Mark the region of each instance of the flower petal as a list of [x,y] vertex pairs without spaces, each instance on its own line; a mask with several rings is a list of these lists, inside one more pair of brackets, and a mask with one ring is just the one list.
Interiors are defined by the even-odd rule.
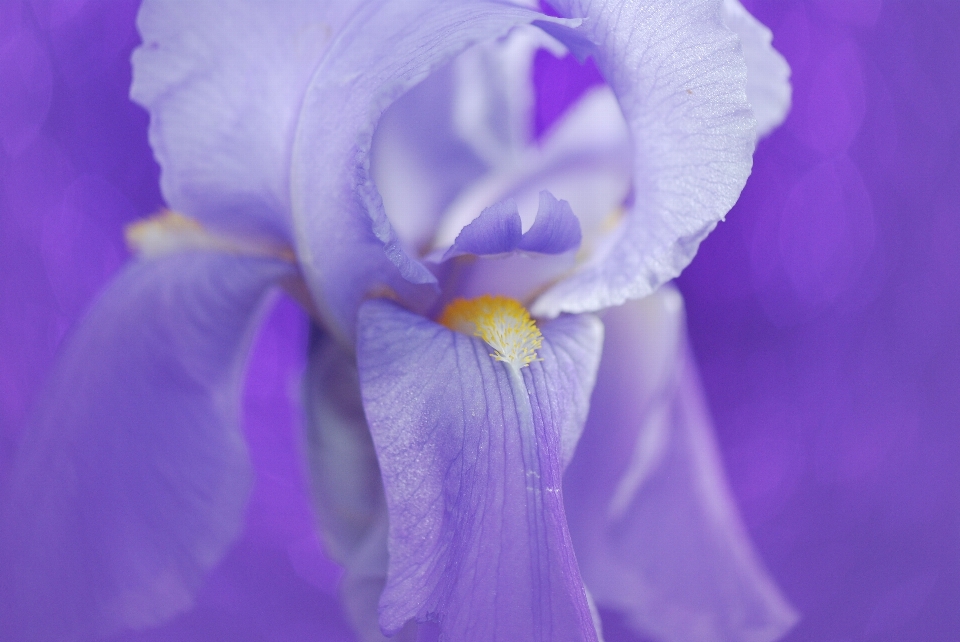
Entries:
[[[737,37],[721,24],[721,0],[641,0],[625,3],[618,0],[555,0],[552,4],[565,16],[585,18],[577,33],[593,42],[597,66],[616,94],[633,139],[634,204],[620,224],[615,241],[605,251],[596,253],[577,273],[552,288],[534,305],[533,313],[541,315],[597,310],[648,294],[680,272],[693,257],[700,242],[734,204],[750,172],[755,139],[755,122],[745,95],[746,69]],[[576,45],[559,29],[551,32],[573,50]]]
[[408,255],[387,218],[382,201],[370,176],[369,153],[374,132],[381,114],[398,97],[473,44],[502,36],[515,26],[553,19],[531,10],[487,0],[452,2],[441,0],[369,2],[348,22],[316,71],[304,98],[295,142],[292,169],[292,196],[299,254],[308,267],[307,277],[327,323],[341,336],[353,335],[357,308],[371,292],[388,288],[415,307],[426,307],[425,297],[435,294],[435,277],[418,261]]
[[481,256],[502,255],[518,250],[543,254],[560,254],[576,249],[582,238],[579,221],[566,201],[559,201],[549,192],[543,189],[539,196],[539,205],[534,223],[526,233],[521,233],[522,223],[516,202],[510,197],[484,209],[479,216],[462,228],[453,244],[442,256],[442,261],[466,254]]
[[23,437],[11,479],[11,492],[0,520],[4,589],[10,590],[0,601],[3,631],[15,631],[13,639],[46,640],[98,639],[121,630],[155,625],[190,607],[205,572],[218,562],[241,529],[251,477],[245,443],[239,427],[239,398],[245,357],[267,289],[293,269],[282,261],[195,252],[131,263],[104,292],[66,344],[34,418]]
[[747,78],[746,93],[757,121],[757,136],[764,137],[783,122],[791,105],[790,67],[784,58],[772,45],[772,32],[746,10],[738,0],[724,0],[723,13],[724,24],[739,36],[747,67]]
[[490,203],[510,198],[516,200],[522,212],[534,211],[539,201],[539,193],[545,189],[554,195],[569,202],[578,219],[587,245],[609,224],[610,215],[620,207],[630,190],[631,174],[631,152],[630,136],[615,97],[607,86],[592,90],[567,110],[554,127],[535,145],[529,147],[516,159],[494,169],[464,190],[450,205],[444,215],[437,233],[437,247],[448,247],[460,229],[474,217],[475,213]]
[[357,1],[319,2],[305,0],[265,3],[252,0],[144,0],[137,19],[143,43],[133,54],[132,98],[150,111],[150,142],[161,168],[161,186],[169,207],[213,226],[269,234],[286,241],[292,237],[289,209],[289,161],[299,105],[313,70]]
[[596,634],[566,529],[560,483],[563,456],[572,450],[590,391],[603,329],[594,317],[567,317],[543,326],[542,359],[519,371],[489,357],[490,348],[479,339],[455,333],[381,299],[362,305],[359,316],[358,357],[364,404],[381,465],[389,511],[389,576],[381,602],[380,624],[388,635],[412,619],[438,621],[443,638],[465,642],[485,640],[597,640]]
[[682,302],[674,288],[665,288],[649,298],[610,310],[605,316],[607,338],[585,432],[566,475],[564,486],[571,532],[586,583],[598,605],[623,612],[637,632],[663,642],[769,642],[779,638],[798,618],[763,567],[749,541],[724,477],[721,461],[685,337]]
[[[461,190],[482,174],[486,168],[484,163],[454,129],[455,92],[456,80],[451,64],[432,74],[425,80],[402,96],[387,109],[378,122],[371,149],[371,175],[383,199],[384,208],[404,247],[422,254],[432,247],[440,215]],[[491,203],[491,200],[475,210],[474,214]]]
[[496,167],[512,160],[532,142],[534,91],[532,80],[533,59],[539,48],[547,49],[559,57],[566,53],[566,48],[541,29],[521,26],[510,33],[506,38],[473,47],[457,58],[454,64],[457,82],[455,100],[454,123],[459,134],[489,166]]
[[511,252],[517,248],[522,239],[522,225],[516,202],[511,199],[507,199],[486,208],[471,222],[462,228],[454,243],[443,256],[443,261],[464,254],[485,255],[495,255]]
[[563,200],[558,201],[548,190],[542,190],[539,195],[539,206],[536,219],[531,227],[523,236],[518,245],[519,249],[530,252],[535,252],[547,254],[558,254],[573,250],[579,247],[582,237],[579,221],[573,212],[568,202]]

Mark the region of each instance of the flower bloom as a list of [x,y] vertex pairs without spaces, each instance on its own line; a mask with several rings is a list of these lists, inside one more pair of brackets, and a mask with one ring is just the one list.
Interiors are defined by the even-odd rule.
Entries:
[[[105,291],[68,343],[21,449],[2,523],[10,625],[24,639],[88,639],[157,624],[190,607],[198,585],[239,533],[251,475],[237,415],[243,361],[268,291],[281,285],[300,300],[316,321],[304,387],[308,452],[316,506],[327,550],[344,566],[343,603],[362,641],[416,638],[419,625],[438,627],[442,640],[597,640],[600,634],[596,605],[621,612],[637,631],[667,642],[775,640],[796,618],[753,554],[728,493],[685,336],[681,297],[668,285],[735,201],[749,173],[755,138],[781,121],[789,102],[788,71],[765,30],[734,1],[554,2],[558,18],[526,6],[485,0],[312,3],[143,1],[138,23],[145,42],[134,55],[133,98],[151,112],[150,136],[170,212],[131,226],[127,236],[139,255]],[[529,134],[532,53],[541,47],[593,59],[608,85],[585,95],[539,142]]]

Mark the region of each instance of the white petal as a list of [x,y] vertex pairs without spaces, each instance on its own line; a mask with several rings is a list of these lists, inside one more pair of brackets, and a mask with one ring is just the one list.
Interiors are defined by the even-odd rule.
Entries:
[[772,33],[743,7],[738,0],[724,0],[723,17],[725,25],[739,35],[747,67],[747,80],[746,93],[757,120],[757,137],[765,136],[782,123],[789,110],[791,102],[790,68],[783,56],[772,47]]
[[632,136],[634,202],[607,249],[597,252],[576,274],[547,291],[531,310],[536,314],[551,316],[561,313],[595,310],[644,296],[678,274],[694,256],[700,242],[735,203],[751,169],[756,127],[745,93],[746,68],[737,37],[721,23],[721,0],[640,0],[631,2],[570,0],[553,2],[564,16],[585,18],[578,36],[592,42],[592,53],[560,31],[553,34],[572,49],[593,54],[600,71],[616,95]]
[[304,90],[317,63],[356,3],[350,0],[323,2],[296,0],[273,3],[246,0],[144,0],[137,19],[143,43],[133,54],[132,98],[150,111],[150,141],[161,168],[161,188],[169,206],[210,226],[270,234],[282,240],[290,240],[288,173],[294,128]]

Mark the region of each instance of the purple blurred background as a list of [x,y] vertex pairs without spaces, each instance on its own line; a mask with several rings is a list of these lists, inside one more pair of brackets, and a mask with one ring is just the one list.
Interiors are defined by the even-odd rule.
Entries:
[[[679,283],[687,298],[691,331],[732,484],[749,529],[776,579],[804,617],[786,642],[949,641],[960,639],[960,112],[960,3],[812,0],[745,3],[775,33],[775,44],[793,67],[794,107],[785,125],[758,146],[753,174],[737,206],[707,241]],[[4,482],[23,421],[63,336],[101,286],[126,258],[122,226],[160,207],[156,168],[146,141],[146,114],[128,101],[130,51],[137,43],[133,0],[0,0],[0,488]],[[291,641],[351,639],[336,601],[337,568],[322,555],[314,531],[299,457],[296,396],[306,337],[306,321],[293,303],[281,297],[254,350],[247,387],[245,426],[258,476],[244,537],[203,588],[197,608],[162,629],[124,636],[125,642],[180,640]],[[582,91],[583,77],[564,79],[547,60],[538,70],[559,97]],[[556,117],[557,104],[539,104],[539,125]],[[628,642],[631,636],[614,632],[607,642]]]

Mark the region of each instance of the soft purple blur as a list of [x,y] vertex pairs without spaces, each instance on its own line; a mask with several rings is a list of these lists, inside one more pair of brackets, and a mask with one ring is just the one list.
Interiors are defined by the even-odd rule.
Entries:
[[774,31],[776,45],[793,68],[794,107],[785,125],[757,148],[754,171],[737,206],[702,247],[699,257],[679,281],[689,304],[690,327],[733,486],[754,539],[778,582],[805,618],[788,640],[934,642],[960,639],[960,275],[960,4],[952,2],[821,1],[749,3],[756,16]]
[[[738,204],[707,242],[680,282],[688,303],[690,329],[732,484],[754,540],[778,582],[805,618],[786,642],[952,641],[960,634],[960,141],[960,6],[952,3],[812,0],[746,3],[775,33],[775,44],[793,67],[794,108],[785,125],[759,146],[753,174]],[[131,0],[0,1],[0,484],[2,488],[28,408],[64,334],[100,287],[126,258],[121,226],[160,207],[156,166],[146,141],[146,114],[127,100],[136,2]],[[306,321],[291,300],[281,299],[255,347],[246,391],[246,428],[257,474],[245,535],[202,590],[197,609],[160,630],[125,636],[123,640],[350,640],[335,596],[337,568],[322,556],[312,525],[298,449],[297,384],[305,353]],[[538,60],[538,76],[553,98],[538,105],[536,126],[542,130],[596,75],[543,54]],[[618,631],[607,642],[635,640]]]

